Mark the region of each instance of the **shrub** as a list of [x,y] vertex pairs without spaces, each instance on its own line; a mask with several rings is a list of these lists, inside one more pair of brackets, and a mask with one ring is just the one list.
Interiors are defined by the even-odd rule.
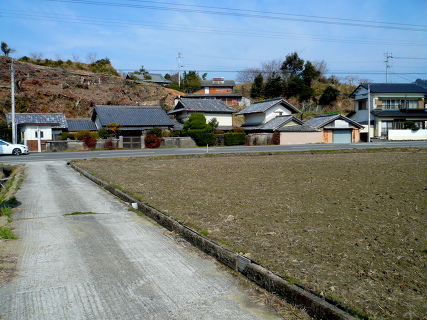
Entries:
[[246,134],[243,132],[236,131],[232,131],[224,134],[225,138],[225,144],[226,146],[239,145],[244,145],[246,141]]
[[98,140],[91,135],[89,134],[80,139],[80,140],[84,142],[85,146],[90,149],[91,149],[95,148],[97,141]]
[[78,130],[80,131],[76,132],[75,137],[76,140],[83,140],[84,137],[89,135],[90,137],[90,131],[88,130]]
[[68,132],[61,132],[61,134],[60,135],[62,140],[67,140],[68,138]]
[[105,139],[111,136],[108,130],[104,128],[102,128],[98,130],[98,134],[101,139]]
[[280,145],[280,132],[274,132],[273,135],[272,144],[275,145]]
[[153,128],[147,131],[147,135],[153,135],[157,137],[162,137],[162,129],[160,128]]
[[105,143],[105,149],[111,150],[115,150],[117,149],[114,144],[112,140],[107,140]]
[[187,134],[192,138],[193,138],[198,146],[214,145],[216,140],[215,134],[211,132],[208,132],[202,129],[192,129],[187,131]]
[[215,129],[214,132],[216,134],[224,134],[224,131],[223,130]]
[[159,148],[163,139],[160,137],[155,136],[157,135],[148,134],[145,138],[145,144],[146,148]]

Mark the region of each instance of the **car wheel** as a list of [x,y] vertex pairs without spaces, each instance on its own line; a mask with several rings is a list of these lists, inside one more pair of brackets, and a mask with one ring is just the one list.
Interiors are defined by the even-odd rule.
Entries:
[[12,154],[18,156],[22,154],[22,153],[21,149],[17,148],[15,148],[14,150],[13,148]]

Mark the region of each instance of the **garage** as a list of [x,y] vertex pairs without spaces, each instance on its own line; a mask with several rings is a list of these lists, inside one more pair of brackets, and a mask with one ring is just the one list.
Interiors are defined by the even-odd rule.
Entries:
[[352,130],[333,130],[333,143],[351,143],[352,141]]

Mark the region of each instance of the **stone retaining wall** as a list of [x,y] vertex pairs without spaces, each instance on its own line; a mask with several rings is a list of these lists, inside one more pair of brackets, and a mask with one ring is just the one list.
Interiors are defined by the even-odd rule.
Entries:
[[248,258],[235,253],[202,236],[174,219],[166,214],[136,199],[106,182],[98,178],[70,163],[71,167],[75,170],[99,185],[124,201],[128,203],[137,203],[138,210],[164,227],[179,234],[190,243],[229,267],[234,270],[238,271],[257,284],[271,292],[280,296],[290,303],[301,306],[306,309],[307,313],[316,319],[339,320],[355,320],[355,318],[346,311],[357,314],[334,302],[289,282]]

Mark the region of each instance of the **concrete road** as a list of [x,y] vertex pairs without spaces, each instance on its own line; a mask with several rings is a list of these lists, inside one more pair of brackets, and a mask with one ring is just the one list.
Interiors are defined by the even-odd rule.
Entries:
[[[167,236],[164,229],[128,210],[126,205],[75,172],[64,163],[52,162],[33,162],[28,164],[27,177],[17,195],[18,200],[23,203],[15,210],[14,216],[16,232],[20,239],[16,243],[19,257],[17,276],[8,284],[0,288],[0,309],[1,319],[217,319],[278,319],[275,315],[250,299],[247,294],[237,287],[231,276],[219,270],[213,260],[203,258],[195,251],[177,243]],[[74,212],[92,212],[97,214],[66,215]]]
[[278,152],[292,152],[318,150],[366,149],[374,148],[403,148],[412,147],[427,148],[427,141],[376,141],[378,142],[367,143],[317,144],[287,145],[241,146],[225,147],[212,147],[206,148],[202,147],[190,148],[170,148],[148,149],[135,149],[113,150],[66,152],[45,152],[41,153],[33,152],[28,155],[19,156],[5,155],[0,155],[0,161],[4,163],[24,163],[46,161],[68,161],[76,159],[107,158],[138,157],[168,156],[183,155],[190,155],[232,153]]

